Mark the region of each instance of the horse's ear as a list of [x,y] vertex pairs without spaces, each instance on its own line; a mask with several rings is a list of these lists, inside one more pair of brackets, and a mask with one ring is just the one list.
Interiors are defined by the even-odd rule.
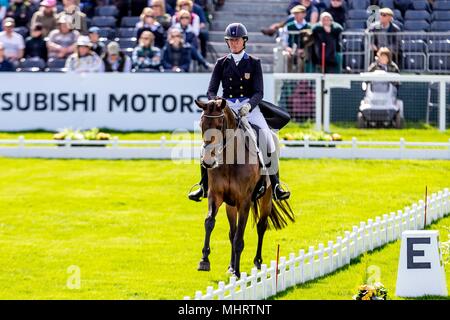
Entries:
[[220,107],[222,111],[225,107],[226,107],[227,103],[226,99],[222,99],[221,102]]
[[197,99],[196,98],[195,103],[199,108],[200,108],[204,110],[205,110],[206,106],[206,103],[203,102]]

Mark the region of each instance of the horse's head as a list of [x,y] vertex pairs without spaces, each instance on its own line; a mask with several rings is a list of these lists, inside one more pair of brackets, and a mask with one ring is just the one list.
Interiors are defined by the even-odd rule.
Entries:
[[203,110],[200,122],[200,125],[202,133],[203,142],[201,156],[201,162],[204,167],[209,168],[216,168],[219,164],[217,157],[219,149],[223,146],[224,131],[226,128],[226,117],[225,108],[227,104],[226,99],[217,99],[215,100],[211,100],[207,102],[203,102],[198,100],[195,101],[196,105]]

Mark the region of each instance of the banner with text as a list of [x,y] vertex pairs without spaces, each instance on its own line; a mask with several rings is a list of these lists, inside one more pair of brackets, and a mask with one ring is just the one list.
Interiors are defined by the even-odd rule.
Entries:
[[[12,131],[41,129],[50,130],[58,130],[63,128],[84,129],[97,127],[128,131],[137,130],[155,131],[160,130],[197,130],[201,110],[195,104],[194,99],[205,100],[210,74],[175,74],[171,73],[131,74],[82,74],[38,73],[0,73],[0,131]],[[265,92],[264,99],[273,102],[273,76],[267,73],[264,77]]]

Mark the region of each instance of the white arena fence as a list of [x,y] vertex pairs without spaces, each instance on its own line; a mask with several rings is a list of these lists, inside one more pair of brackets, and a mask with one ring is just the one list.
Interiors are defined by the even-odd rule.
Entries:
[[[164,136],[159,140],[120,140],[116,137],[111,140],[102,141],[76,140],[29,140],[21,136],[17,139],[6,139],[0,140],[0,156],[23,158],[100,159],[152,159],[195,160],[199,159],[201,140],[167,140]],[[403,139],[388,142],[374,141],[361,141],[353,138],[349,141],[293,141],[281,140],[281,157],[297,159],[333,158],[340,159],[439,159],[450,160],[450,140],[446,142],[410,142]]]
[[[326,245],[320,242],[317,247],[310,246],[307,251],[302,249],[297,253],[291,253],[288,258],[281,256],[278,266],[278,275],[276,275],[276,261],[271,261],[270,266],[262,265],[260,271],[253,267],[250,274],[242,272],[239,281],[235,277],[231,277],[228,284],[220,281],[217,289],[210,285],[205,292],[197,291],[194,296],[194,300],[257,300],[266,299],[297,285],[322,277],[350,264],[351,260],[365,253],[400,239],[403,231],[410,230],[419,230],[450,214],[450,193],[448,187],[442,191],[432,194],[427,200],[427,212],[425,225],[425,202],[421,200],[402,210],[371,219],[354,226],[351,231],[345,231],[344,236],[340,236],[334,241],[329,241]],[[185,296],[184,300],[189,300],[190,296]]]

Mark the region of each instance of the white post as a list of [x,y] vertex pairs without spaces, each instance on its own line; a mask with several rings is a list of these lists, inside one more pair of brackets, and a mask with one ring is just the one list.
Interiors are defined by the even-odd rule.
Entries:
[[389,216],[387,214],[383,214],[383,222],[382,220],[384,231],[384,239],[383,244],[385,244],[389,242],[388,235],[388,222]]
[[[328,94],[324,94],[324,101],[323,120],[324,118],[323,128],[325,132],[329,132],[330,130],[330,102],[331,96],[330,91],[331,93],[331,88],[326,88],[326,85],[325,87],[329,92]],[[318,97],[316,95],[316,101]]]
[[359,252],[358,235],[358,228],[357,226],[353,226],[352,228],[353,236],[354,248],[354,252],[352,258],[357,258],[355,257],[359,256]]
[[276,261],[272,260],[270,266],[271,282],[271,286],[272,290],[271,295],[275,295],[278,291],[276,280],[277,274],[278,273],[276,267]]
[[392,237],[391,241],[395,241],[397,239],[397,235],[396,220],[396,216],[394,212],[391,212],[390,215],[392,222]]
[[400,138],[400,150],[399,148],[400,155],[400,159],[403,159],[404,157],[405,144],[405,140],[402,136],[402,138]]
[[196,291],[195,296],[195,300],[202,300],[202,292],[200,291]]
[[114,136],[113,141],[112,147],[113,146],[115,148],[119,147],[118,146],[118,142],[119,138],[116,136]]
[[259,298],[257,294],[257,277],[258,271],[256,267],[253,267],[251,271],[251,278],[252,276],[251,285],[251,295],[250,299],[254,300],[258,300]]
[[[278,286],[280,289],[279,291],[284,291],[286,288],[285,278],[286,270],[286,258],[284,257],[280,257],[280,261],[279,268],[280,269],[279,276]],[[278,288],[277,289],[278,292]]]
[[302,283],[305,282],[304,266],[305,264],[304,257],[305,253],[304,249],[301,249],[299,252],[299,256],[300,260],[299,262],[300,274],[300,278],[298,282],[298,283]]
[[268,265],[265,264],[261,265],[261,274],[262,272],[261,281],[263,289],[263,299],[265,300],[269,296],[267,288],[268,279],[267,278],[267,266]]
[[438,207],[437,218],[439,219],[443,217],[444,215],[443,196],[443,192],[441,191],[438,192],[437,201],[437,209]]
[[321,131],[322,129],[322,102],[320,98],[318,98],[322,96],[322,84],[321,77],[319,77],[315,79],[315,89],[316,87],[315,94],[316,98],[315,111],[315,130],[317,131]]
[[212,286],[208,286],[207,289],[207,291],[206,295],[205,300],[211,300],[213,299],[213,295],[214,289]]
[[346,245],[346,248],[345,263],[348,264],[350,263],[350,258],[351,244],[350,233],[349,231],[345,231],[345,235],[344,239],[347,241],[345,241]]
[[290,278],[289,287],[294,286],[295,286],[296,281],[295,280],[296,275],[295,268],[295,254],[290,252],[288,264],[289,266]]
[[22,135],[21,134],[18,138],[18,144],[19,148],[24,148],[25,144],[25,137]]
[[314,266],[315,260],[314,251],[314,247],[310,245],[308,253],[310,257],[309,261],[310,267],[310,277],[307,279],[310,280],[315,279],[315,270]]
[[400,238],[403,231],[404,231],[403,224],[403,214],[402,210],[398,210],[397,213],[396,220],[398,220],[399,228],[399,233],[398,237]]
[[361,250],[360,252],[362,253],[366,251],[366,239],[365,226],[365,222],[360,222],[360,226],[361,232],[360,230],[361,240]]
[[444,209],[444,214],[446,215],[450,213],[450,193],[448,188],[445,188],[444,191]]
[[248,299],[247,294],[247,274],[246,272],[242,272],[241,275],[241,279],[240,279],[242,282],[241,286],[240,286],[242,294],[242,298],[243,300],[247,300]]
[[418,229],[417,224],[418,217],[418,213],[417,204],[413,204],[412,207],[413,224],[413,229],[416,230]]
[[382,245],[380,229],[381,219],[378,215],[376,218],[375,226],[376,224],[376,239],[377,247],[381,246]]
[[425,204],[423,200],[419,200],[418,215],[419,216],[417,216],[419,220],[418,223],[418,229],[423,229],[425,227],[424,224],[424,216]]
[[338,244],[337,251],[337,261],[338,261],[337,265],[337,269],[339,269],[342,265],[342,238],[343,237],[339,236],[337,238],[337,246]]
[[165,147],[166,143],[166,138],[165,136],[161,136],[160,143],[160,147],[163,148]]
[[373,242],[373,221],[372,219],[368,219],[368,227],[367,225],[368,230],[369,242],[369,247],[370,251],[372,251],[374,247]]
[[446,129],[446,82],[443,80],[440,81],[439,98],[439,130],[441,131],[445,131]]
[[218,296],[218,300],[222,300],[224,299],[225,287],[225,282],[221,281],[218,283],[218,287],[220,291],[219,290]]
[[334,270],[334,242],[332,241],[328,241],[328,247],[329,263],[330,267],[329,269],[329,273],[333,272]]
[[318,250],[319,248],[319,255],[318,253],[319,261],[319,273],[320,277],[324,275],[324,245],[323,243],[319,243]]
[[230,279],[230,286],[231,284],[230,292],[231,300],[236,300],[236,278],[235,276],[231,276]]
[[356,152],[357,146],[357,139],[356,137],[352,137],[352,158],[355,158],[355,155],[357,151]]

